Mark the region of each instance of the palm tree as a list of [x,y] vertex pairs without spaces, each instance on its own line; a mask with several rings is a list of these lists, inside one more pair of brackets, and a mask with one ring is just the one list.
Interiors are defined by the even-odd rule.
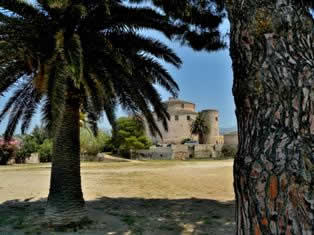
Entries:
[[[80,110],[86,112],[95,132],[97,131],[97,121],[104,111],[110,122],[114,124],[114,111],[117,104],[136,114],[142,113],[148,121],[150,130],[154,133],[161,134],[150,111],[151,106],[166,129],[169,116],[154,85],[159,84],[176,97],[178,90],[177,84],[160,63],[158,58],[179,68],[181,61],[172,50],[157,40],[142,36],[137,30],[152,29],[160,31],[170,38],[174,35],[181,35],[182,40],[194,43],[200,33],[186,26],[192,22],[178,24],[160,12],[150,7],[133,6],[127,5],[121,0],[92,1],[82,0],[38,0],[35,6],[20,0],[0,1],[0,96],[10,90],[11,97],[0,113],[0,123],[7,114],[9,119],[5,135],[5,139],[10,139],[20,121],[22,132],[28,129],[33,115],[38,108],[42,107],[43,120],[53,139],[53,154],[50,187],[45,215],[51,224],[63,224],[79,221],[87,215],[81,188],[79,144],[80,118]],[[205,41],[209,50],[224,45],[216,39]],[[216,28],[220,22],[216,20],[213,24]]]
[[191,134],[198,135],[199,141],[200,144],[204,144],[205,138],[204,134],[205,136],[209,131],[209,127],[206,123],[204,119],[201,114],[198,114],[195,120],[193,120],[192,124],[191,122],[191,126],[190,130]]

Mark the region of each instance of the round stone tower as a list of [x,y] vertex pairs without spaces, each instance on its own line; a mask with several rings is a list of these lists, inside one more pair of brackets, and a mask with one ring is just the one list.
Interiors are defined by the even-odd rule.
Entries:
[[204,135],[204,143],[207,144],[218,144],[219,134],[219,112],[216,110],[208,110],[210,109],[201,111],[201,115],[203,118],[206,124],[209,128],[209,129],[208,133]]

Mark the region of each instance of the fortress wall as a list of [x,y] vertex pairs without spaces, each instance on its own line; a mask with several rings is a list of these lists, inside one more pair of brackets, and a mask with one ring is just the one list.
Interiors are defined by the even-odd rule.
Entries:
[[189,103],[183,103],[176,102],[172,103],[168,103],[168,108],[166,109],[170,112],[174,112],[178,110],[183,110],[190,111],[194,112],[195,110],[195,104]]
[[218,144],[222,144],[223,146],[224,142],[224,136],[220,136],[217,138]]
[[213,146],[209,144],[198,144],[200,145],[195,145],[194,152],[194,158],[210,158],[214,157],[215,154],[214,153]]
[[232,134],[225,134],[224,137],[224,145],[237,146],[238,146],[238,134],[236,133]]
[[190,158],[193,154],[193,149],[189,148],[187,145],[177,144],[179,145],[174,145],[171,147],[173,152],[173,159],[178,160],[184,160]]
[[[171,117],[170,121],[168,121],[168,131],[165,131],[161,123],[162,122],[156,122],[162,134],[163,138],[158,137],[153,137],[150,132],[148,128],[147,123],[145,123],[146,135],[152,139],[153,143],[172,144],[180,144],[183,139],[187,138],[191,138],[194,140],[198,140],[198,136],[196,135],[191,136],[190,129],[192,123],[196,118],[197,114],[195,111],[195,104],[172,98],[170,98],[168,102],[165,102],[168,111]],[[209,127],[209,133],[205,137],[205,144],[213,144],[220,145],[224,143],[224,137],[220,136],[219,129],[219,112],[216,110],[209,110],[204,110],[200,113],[204,118],[206,123]],[[187,120],[188,115],[190,120]]]
[[219,114],[217,110],[203,110],[201,113],[201,114],[204,119],[207,126],[209,126],[209,130],[208,134],[204,136],[205,142],[207,144],[217,144],[219,143],[218,139],[219,141]]
[[200,144],[193,146],[184,145],[178,144],[179,145],[174,145],[170,147],[162,147],[152,148],[148,150],[136,150],[132,151],[131,156],[132,159],[147,160],[185,160],[191,158],[201,159],[202,158],[215,158],[219,156],[221,151],[222,145]]
[[131,158],[133,159],[146,160],[150,159],[155,160],[183,160],[187,159],[191,156],[193,155],[193,150],[191,149],[186,145],[175,145],[171,147],[162,147],[152,148],[148,150],[136,150],[132,151]]
[[195,111],[195,104],[189,104],[185,103],[184,106],[184,110],[193,111]]
[[[175,120],[175,118],[176,114],[172,114],[174,115],[171,115],[171,120],[169,123],[169,129],[168,133],[165,133],[165,137],[164,142],[167,143],[180,143],[183,139],[191,137],[190,126],[192,122],[193,121],[191,120],[196,118],[196,114],[187,114],[177,115],[179,119],[180,120]],[[187,120],[187,116],[190,116],[190,120]]]
[[147,160],[151,159],[156,160],[171,160],[173,157],[173,152],[171,148],[167,147],[158,147],[156,148],[152,148],[148,150],[137,150],[132,152],[131,157],[132,159]]
[[[192,121],[196,118],[196,114],[184,114],[178,115],[179,119],[180,120],[175,120],[175,115],[177,114],[171,114],[171,119],[168,123],[168,132],[166,132],[162,126],[161,122],[157,122],[157,124],[162,133],[163,137],[163,140],[159,137],[154,138],[149,131],[147,124],[145,122],[146,135],[152,138],[153,142],[166,143],[164,144],[173,143],[180,144],[183,139],[191,137],[190,128]],[[192,139],[197,140],[197,136],[193,136],[192,135]],[[187,120],[187,116],[190,116],[190,120]]]

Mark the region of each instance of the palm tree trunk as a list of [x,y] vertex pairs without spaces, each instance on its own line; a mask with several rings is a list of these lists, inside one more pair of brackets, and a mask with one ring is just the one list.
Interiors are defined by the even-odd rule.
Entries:
[[54,225],[63,225],[74,222],[78,222],[87,216],[85,205],[81,188],[80,163],[79,116],[79,107],[80,107],[78,95],[75,91],[71,91],[67,98],[66,97],[65,110],[62,122],[57,130],[53,146],[52,168],[51,173],[50,188],[46,210],[46,216],[50,223]]
[[239,150],[234,165],[234,183],[236,199],[236,217],[237,223],[236,234],[266,234],[313,234],[314,228],[314,202],[313,198],[314,170],[314,50],[313,21],[302,1],[280,0],[265,0],[261,1],[253,0],[235,0],[227,2],[228,13],[231,26],[231,42],[230,51],[233,63],[234,79],[233,91],[235,99],[239,133]]

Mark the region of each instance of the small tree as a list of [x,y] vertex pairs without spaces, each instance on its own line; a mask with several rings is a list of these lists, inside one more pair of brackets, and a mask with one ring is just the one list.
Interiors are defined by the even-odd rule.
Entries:
[[39,154],[40,162],[51,162],[52,156],[52,146],[53,144],[51,139],[45,139],[43,143],[39,146],[38,152]]
[[110,143],[110,135],[108,134],[104,131],[98,131],[97,135],[95,136],[89,129],[85,128],[81,128],[80,135],[80,142],[81,154],[94,155],[95,155],[100,152],[104,151],[104,150]]
[[136,119],[127,117],[121,117],[123,118],[119,118],[116,122],[116,134],[113,138],[112,142],[114,147],[119,150],[120,153],[125,156],[128,155],[129,151],[132,149],[147,149],[151,146],[151,142],[145,135],[144,127],[142,122]]
[[221,151],[222,157],[229,158],[235,158],[235,157],[237,153],[237,147],[235,146],[230,145],[226,145],[224,146],[223,146]]
[[30,156],[32,153],[37,152],[38,152],[39,148],[39,145],[35,138],[31,135],[24,135],[22,138],[22,143],[20,148],[17,153],[16,158],[16,162],[20,163],[24,163],[26,158]]
[[40,145],[44,143],[46,139],[50,138],[49,137],[48,130],[42,126],[41,127],[37,125],[36,125],[31,133],[32,137],[35,139],[36,143]]
[[191,127],[190,132],[191,130],[191,134],[198,135],[199,141],[200,144],[204,144],[204,135],[205,135],[209,132],[209,128],[206,124],[204,118],[199,114],[198,114],[195,120],[191,123]]

